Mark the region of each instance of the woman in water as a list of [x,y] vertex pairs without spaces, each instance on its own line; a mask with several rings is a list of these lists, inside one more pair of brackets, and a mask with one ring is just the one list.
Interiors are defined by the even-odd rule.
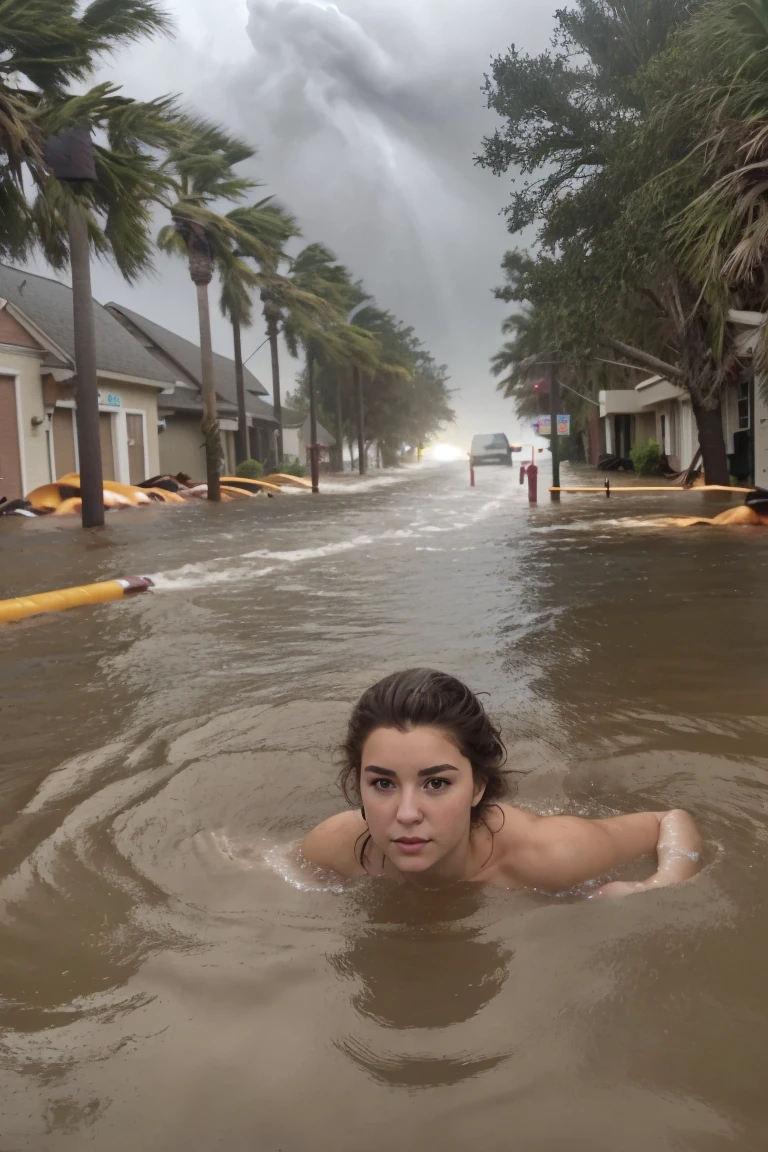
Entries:
[[368,875],[415,881],[483,881],[514,888],[535,888],[557,893],[601,876],[646,854],[656,853],[656,872],[643,882],[614,882],[603,885],[595,895],[619,896],[680,883],[694,876],[700,867],[701,842],[695,823],[686,811],[648,812],[596,820],[564,816],[541,817],[501,802],[507,791],[505,774],[506,748],[477,696],[457,678],[430,669],[414,669],[393,674],[366,690],[355,707],[349,722],[340,782],[345,798],[356,807],[324,821],[307,835],[301,848],[305,860],[348,877]]

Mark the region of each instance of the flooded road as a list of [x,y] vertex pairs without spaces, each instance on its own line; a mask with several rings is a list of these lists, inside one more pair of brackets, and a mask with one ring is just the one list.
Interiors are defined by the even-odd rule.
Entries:
[[[768,534],[756,529],[665,529],[647,521],[658,512],[713,515],[726,506],[699,495],[567,498],[530,512],[515,470],[482,469],[472,491],[462,465],[329,484],[322,495],[122,513],[93,535],[61,521],[0,523],[0,597],[128,574],[152,574],[157,591],[131,601],[37,618],[0,630],[0,1147],[3,1152],[97,1149],[112,1152],[388,1152],[389,1148],[540,1152],[711,1152],[765,1149],[767,824]],[[436,666],[467,679],[503,724],[518,802],[535,810],[593,815],[684,806],[697,816],[709,846],[707,868],[689,885],[604,904],[464,885],[436,894],[364,881],[344,889],[298,867],[294,845],[308,827],[343,807],[334,785],[333,753],[352,701],[375,678],[411,664]]]

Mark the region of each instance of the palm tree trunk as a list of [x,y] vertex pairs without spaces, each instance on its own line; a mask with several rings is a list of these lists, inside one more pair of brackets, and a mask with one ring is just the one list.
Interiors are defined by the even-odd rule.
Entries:
[[317,418],[314,376],[314,363],[312,354],[310,352],[307,362],[310,408],[310,457],[312,492],[319,493],[319,466],[317,436]]
[[[557,424],[560,394],[559,381],[554,366],[549,373],[550,405],[550,411],[551,433],[550,440],[552,475],[552,486],[560,488],[560,450]],[[550,497],[552,502],[559,502],[561,493],[552,491]]]
[[360,476],[366,474],[366,451],[364,435],[364,414],[362,373],[358,366],[354,368],[356,389],[357,407],[358,443],[358,468]]
[[233,320],[233,336],[237,402],[238,408],[238,427],[236,451],[236,464],[241,464],[250,457],[248,438],[248,427],[245,394],[244,367],[242,355],[240,319],[236,316]]
[[86,221],[77,203],[72,201],[69,211],[69,235],[72,287],[76,374],[77,378],[76,411],[83,527],[103,526],[104,522],[104,496],[99,424],[96,347],[90,269],[90,249]]
[[697,427],[706,483],[729,486],[730,476],[723,431],[721,404],[714,409],[705,408],[693,402],[692,407]]
[[267,323],[267,333],[270,345],[273,394],[273,405],[275,418],[277,422],[277,460],[276,465],[278,470],[284,457],[281,393],[278,336],[278,323],[277,316],[273,314],[268,305],[265,306],[264,312]]
[[208,289],[208,284],[197,281],[196,285],[199,320],[202,373],[203,431],[205,445],[208,492],[208,500],[217,502],[221,501],[220,478],[220,467],[222,458],[220,432],[217,416],[217,403],[213,371],[213,358]]
[[336,389],[336,446],[335,453],[336,457],[337,471],[343,472],[343,424],[342,401],[342,392],[341,371],[337,376]]

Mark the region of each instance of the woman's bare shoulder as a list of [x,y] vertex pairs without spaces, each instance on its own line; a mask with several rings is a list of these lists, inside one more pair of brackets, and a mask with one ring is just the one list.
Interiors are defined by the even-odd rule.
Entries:
[[365,875],[366,871],[360,862],[355,846],[360,836],[367,833],[367,826],[358,810],[350,810],[335,815],[324,821],[309,832],[301,845],[301,854],[306,860],[320,868],[336,871],[346,877]]

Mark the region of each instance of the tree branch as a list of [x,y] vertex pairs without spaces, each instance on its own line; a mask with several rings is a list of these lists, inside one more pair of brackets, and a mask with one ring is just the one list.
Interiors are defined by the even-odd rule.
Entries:
[[663,377],[670,379],[681,380],[685,375],[682,369],[659,359],[655,356],[607,336],[602,342],[606,345],[627,358]]

